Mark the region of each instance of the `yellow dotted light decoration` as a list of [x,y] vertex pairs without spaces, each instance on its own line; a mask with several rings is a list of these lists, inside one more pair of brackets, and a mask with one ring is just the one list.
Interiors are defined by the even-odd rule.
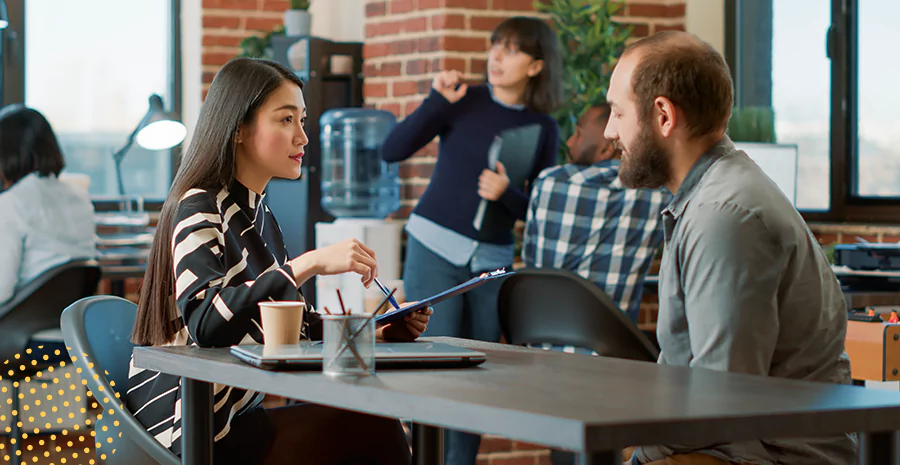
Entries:
[[[17,411],[8,410],[6,414],[0,414],[0,428],[11,434],[11,426],[5,426],[14,420],[21,429],[21,449],[15,452],[22,462],[47,465],[65,464],[70,461],[93,464],[106,460],[116,451],[113,437],[107,437],[103,442],[94,429],[102,415],[115,416],[115,410],[106,406],[114,395],[117,400],[121,398],[119,393],[104,386],[88,386],[88,380],[100,380],[99,374],[89,374],[88,369],[95,369],[95,364],[86,356],[70,358],[75,367],[69,366],[67,361],[60,361],[57,366],[39,366],[39,359],[45,363],[50,360],[49,352],[37,351],[28,348],[24,354],[17,354],[0,369],[0,391],[6,399],[6,405],[12,405],[10,384],[18,391],[19,407]],[[12,447],[0,442],[0,459],[9,462]],[[46,373],[53,373],[57,368],[62,370],[61,375],[46,376]],[[37,440],[24,441],[32,431]],[[109,427],[103,424],[102,431],[109,434]],[[85,419],[80,421],[76,416],[79,412]],[[11,438],[9,443],[15,445],[18,440]],[[53,350],[56,356],[61,355],[61,350]],[[114,427],[120,425],[118,420],[113,419]],[[58,432],[51,432],[54,427],[59,428]],[[105,395],[95,397],[99,391]],[[115,382],[110,382],[110,387],[115,387]],[[4,380],[3,372],[9,377]]]

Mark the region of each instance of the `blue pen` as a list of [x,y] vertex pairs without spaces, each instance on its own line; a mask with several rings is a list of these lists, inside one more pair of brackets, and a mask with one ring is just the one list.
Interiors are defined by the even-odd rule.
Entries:
[[389,296],[389,301],[395,309],[400,309],[399,305],[393,296],[390,296],[390,292],[376,277],[374,281],[379,288],[384,294],[385,296]]

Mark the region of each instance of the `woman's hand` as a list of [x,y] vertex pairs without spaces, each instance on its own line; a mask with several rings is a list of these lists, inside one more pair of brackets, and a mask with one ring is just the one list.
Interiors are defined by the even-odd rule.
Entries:
[[[423,334],[427,328],[427,325],[433,312],[433,308],[429,307],[428,308],[406,315],[403,320],[391,323],[379,328],[376,332],[377,340],[403,342],[410,342],[415,340]],[[401,305],[401,308],[414,304],[414,302]]]
[[332,275],[351,272],[361,275],[361,281],[367,289],[378,273],[377,264],[374,251],[369,248],[357,239],[349,239],[326,247],[310,251],[292,260],[291,264],[298,286],[316,274],[323,275]]
[[495,172],[485,168],[479,178],[478,189],[479,196],[490,201],[497,201],[506,191],[510,183],[504,165],[498,161],[497,164],[497,171]]
[[[463,83],[461,85],[462,75],[458,70],[451,70],[449,71],[443,71],[433,79],[432,87],[443,96],[452,104],[460,100],[467,93],[467,85]],[[459,85],[458,90],[456,85]]]

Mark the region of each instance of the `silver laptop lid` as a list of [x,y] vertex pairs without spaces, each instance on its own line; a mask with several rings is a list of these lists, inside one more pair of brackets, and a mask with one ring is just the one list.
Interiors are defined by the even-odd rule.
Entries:
[[[394,360],[398,359],[409,360],[484,358],[486,354],[476,351],[457,347],[447,344],[431,342],[415,342],[411,343],[378,343],[375,347],[375,354],[376,360]],[[316,360],[321,360],[323,346],[321,341],[312,342],[308,341],[299,344],[265,348],[263,345],[245,345],[232,347],[232,352],[238,352],[255,359],[265,362]]]

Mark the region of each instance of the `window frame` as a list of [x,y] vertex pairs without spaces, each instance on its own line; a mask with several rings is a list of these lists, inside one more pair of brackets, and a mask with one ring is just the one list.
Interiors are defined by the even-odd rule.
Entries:
[[[900,222],[900,197],[869,197],[856,194],[859,168],[859,145],[858,124],[859,108],[858,89],[859,3],[863,0],[831,0],[831,25],[824,37],[824,50],[831,62],[830,125],[830,208],[826,211],[799,211],[807,222],[895,223]],[[741,85],[736,68],[739,61],[740,5],[744,0],[725,0],[725,58],[730,67],[736,87]]]
[[[25,50],[27,46],[25,42],[25,3],[29,0],[6,0],[9,20],[9,26],[0,35],[0,65],[3,69],[0,73],[0,105],[5,105],[25,102]],[[181,12],[182,0],[168,0],[171,20],[171,32],[169,74],[168,78],[171,101],[165,102],[169,111],[182,115],[182,61]],[[92,199],[97,211],[119,210],[122,200],[112,199]],[[171,167],[170,186],[175,176],[182,147],[179,145],[169,150]],[[165,199],[155,198],[143,198],[144,209],[152,211],[160,210]]]

